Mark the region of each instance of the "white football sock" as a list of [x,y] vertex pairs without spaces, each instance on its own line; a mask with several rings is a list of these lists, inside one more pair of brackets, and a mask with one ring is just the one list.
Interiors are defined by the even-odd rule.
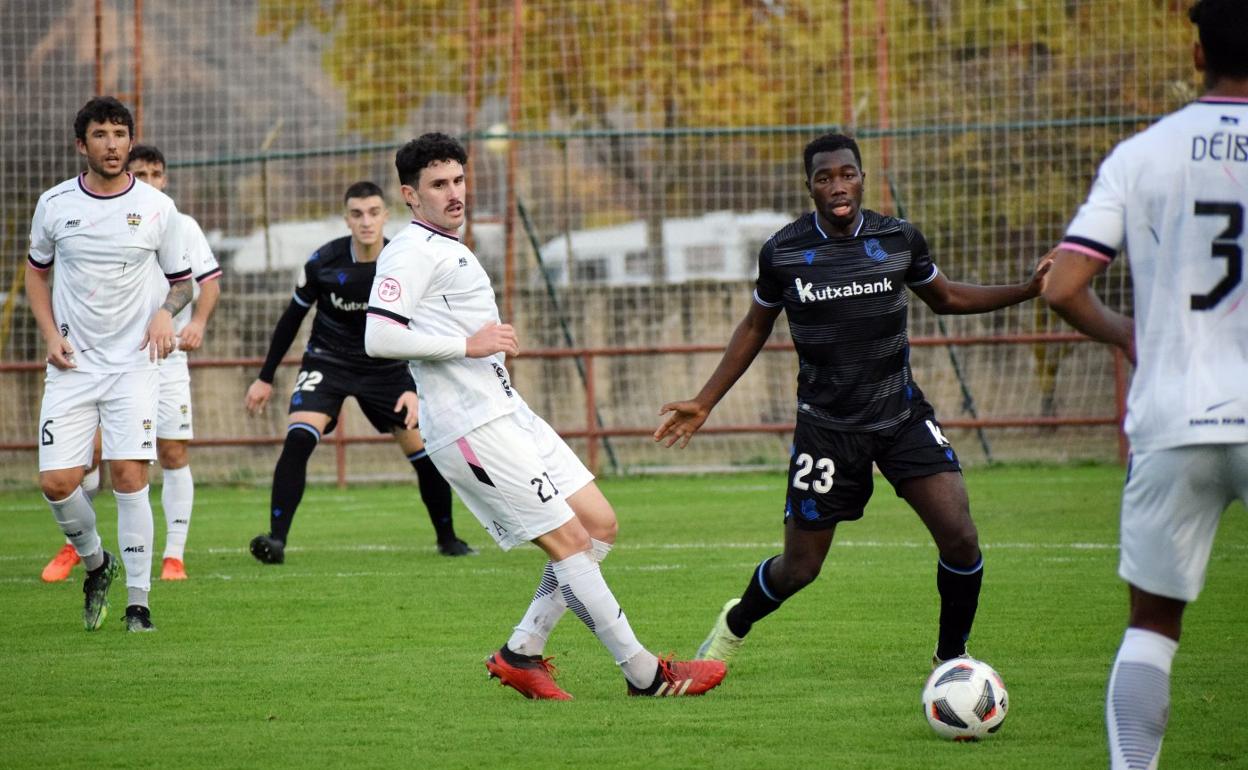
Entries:
[[[74,547],[79,556],[85,558],[99,556],[95,564],[97,568],[102,561],[101,542],[96,525],[96,514],[90,501],[79,486],[65,500],[53,501],[46,498],[55,519],[67,539]],[[87,569],[93,568],[88,564]]]
[[608,649],[631,683],[638,688],[648,687],[653,681],[658,660],[644,648],[637,639],[624,613],[604,580],[597,562],[587,550],[551,564],[562,594],[570,610],[579,617]]
[[163,557],[183,560],[194,498],[194,482],[189,465],[181,468],[164,470],[161,500],[167,527],[167,536]]
[[1111,673],[1106,700],[1106,710],[1111,768],[1115,770],[1151,770],[1156,768],[1169,715],[1171,665],[1179,643],[1159,633],[1137,628],[1127,628]]
[[140,490],[130,493],[114,492],[118,510],[118,542],[123,563],[126,569],[126,584],[129,596],[129,604],[147,605],[146,595],[150,590],[154,530],[153,515],[149,498],[149,487],[145,486]]
[[89,501],[93,501],[100,490],[101,482],[100,468],[98,466],[85,474],[81,486]]
[[[521,621],[515,628],[507,644],[512,651],[524,655],[542,655],[549,636],[567,609],[550,561],[546,561],[543,574],[530,605]],[[591,557],[600,564],[609,553],[612,547],[610,543],[591,538]]]

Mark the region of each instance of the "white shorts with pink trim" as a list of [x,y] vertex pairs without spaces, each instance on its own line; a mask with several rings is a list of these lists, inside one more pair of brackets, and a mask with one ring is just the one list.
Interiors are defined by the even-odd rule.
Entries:
[[594,477],[568,445],[544,420],[526,407],[481,425],[456,441],[429,454],[436,467],[503,551],[534,539],[563,525],[575,515],[565,499],[593,481]]

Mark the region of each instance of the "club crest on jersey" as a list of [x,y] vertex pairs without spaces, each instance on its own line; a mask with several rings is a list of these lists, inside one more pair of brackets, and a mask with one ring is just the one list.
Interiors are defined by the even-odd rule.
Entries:
[[144,419],[142,422],[142,427],[145,432],[149,432],[152,430],[153,424],[152,420],[148,419]]
[[134,234],[142,223],[142,218],[141,214],[135,213],[127,213],[126,218],[127,224],[131,233]]
[[344,272],[339,272],[337,275],[337,279],[340,285],[345,285],[347,278],[347,274]]
[[815,257],[815,252],[812,250],[808,250],[804,252],[803,257],[807,265],[811,265]]
[[872,238],[865,241],[864,246],[867,256],[876,262],[881,262],[888,258],[888,254],[883,248],[877,239]]

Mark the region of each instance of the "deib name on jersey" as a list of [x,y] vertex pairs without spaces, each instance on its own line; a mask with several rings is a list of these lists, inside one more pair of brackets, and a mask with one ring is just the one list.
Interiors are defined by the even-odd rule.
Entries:
[[867,283],[852,282],[843,286],[823,286],[816,289],[813,282],[804,282],[798,277],[794,279],[799,300],[803,303],[888,292],[894,290],[890,279],[886,277],[880,280]]

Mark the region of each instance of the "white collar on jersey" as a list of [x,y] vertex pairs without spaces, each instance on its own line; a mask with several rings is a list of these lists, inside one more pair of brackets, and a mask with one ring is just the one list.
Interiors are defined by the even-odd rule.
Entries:
[[[829,237],[822,229],[818,221],[818,215],[816,210],[811,214],[813,223],[816,229],[824,239],[828,239]],[[860,210],[858,224],[854,232],[851,237],[857,237],[861,231],[865,223],[865,217]]]

